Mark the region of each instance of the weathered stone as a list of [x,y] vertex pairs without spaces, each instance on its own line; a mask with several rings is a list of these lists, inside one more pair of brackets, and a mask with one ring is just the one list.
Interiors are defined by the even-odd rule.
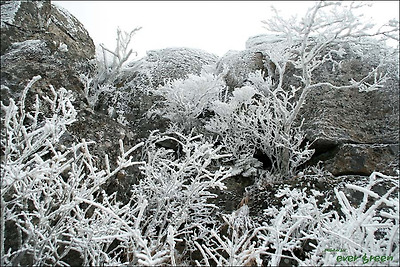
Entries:
[[396,175],[396,171],[399,167],[398,157],[399,159],[399,148],[397,144],[353,144],[344,144],[339,146],[336,153],[333,158],[326,161],[324,165],[325,169],[329,171],[336,176],[348,174],[355,174],[369,176],[372,172],[377,171],[389,175]]
[[[361,92],[358,88],[348,89],[334,89],[326,87],[315,88],[309,93],[297,119],[299,123],[304,118],[303,128],[306,134],[306,141],[312,142],[312,146],[316,151],[313,157],[306,165],[314,165],[321,161],[326,161],[325,168],[335,174],[348,173],[360,173],[367,175],[374,170],[381,170],[385,173],[393,174],[393,168],[399,167],[386,165],[392,162],[398,162],[399,155],[391,149],[376,149],[382,145],[386,147],[398,146],[399,142],[399,80],[396,76],[394,60],[379,68],[383,73],[387,73],[387,80],[382,87],[377,90]],[[259,70],[267,76],[274,72],[267,67],[268,59],[265,50],[269,45],[282,40],[278,37],[262,35],[249,38],[246,44],[246,50],[225,55],[218,64],[220,73],[224,71],[223,65],[227,65],[226,82],[231,87],[242,86],[249,73]],[[312,73],[314,82],[329,82],[336,86],[348,85],[353,80],[358,81],[367,76],[370,70],[379,65],[381,51],[375,47],[366,47],[362,56],[345,44],[344,49],[346,53],[340,58],[341,62],[340,66],[333,66],[331,62],[325,63]],[[288,63],[282,87],[286,88],[290,85],[301,86],[300,80],[293,75],[300,74],[292,65]],[[349,149],[355,147],[349,144],[360,144],[359,148],[350,153]],[[375,155],[379,150],[380,156]]]
[[18,1],[1,2],[2,17],[1,22],[1,70],[2,98],[6,101],[9,97],[18,98],[20,91],[34,75],[41,75],[42,79],[38,83],[43,91],[51,85],[57,89],[61,87],[74,91],[77,100],[82,100],[82,90],[83,86],[79,80],[79,73],[84,72],[91,66],[87,63],[95,56],[95,49],[92,39],[79,21],[63,9],[51,4],[50,1],[32,1],[26,2]]
[[13,20],[7,20],[2,18],[1,35],[1,54],[3,55],[12,43],[38,39],[50,41],[54,44],[54,49],[58,49],[61,44],[66,44],[69,56],[81,60],[94,57],[94,47],[93,42],[87,31],[77,19],[66,10],[56,5],[52,5],[49,0],[43,1],[13,1],[1,2],[2,14],[3,16],[3,9],[7,9],[7,5],[14,5],[19,2],[19,6],[15,8],[15,14]]
[[232,90],[237,87],[241,87],[248,78],[249,74],[258,71],[266,72],[264,65],[264,55],[257,49],[248,49],[250,50],[238,51],[230,51],[223,56],[219,61],[217,65],[217,74],[224,73],[224,77],[225,81],[228,87]]
[[399,139],[399,103],[398,90],[394,89],[385,89],[366,92],[361,92],[357,89],[343,89],[317,88],[309,93],[305,104],[302,108],[301,117],[305,119],[304,128],[307,134],[307,138],[317,143],[321,142],[337,144],[350,143],[365,143],[369,144],[378,143],[397,143]]
[[343,89],[319,88],[310,92],[302,109],[300,118],[304,118],[304,128],[308,140],[313,142],[313,146],[316,150],[316,154],[310,163],[315,163],[320,160],[326,161],[325,168],[336,175],[343,173],[354,173],[367,175],[375,170],[390,174],[395,174],[392,168],[396,166],[385,165],[397,161],[397,169],[399,155],[393,147],[398,147],[399,137],[399,91],[395,87],[367,92],[361,92],[357,89]]
[[159,50],[152,50],[147,52],[147,56],[133,64],[140,64],[142,71],[147,71],[154,89],[155,88],[160,85],[164,85],[165,80],[171,80],[187,78],[187,74],[192,74],[199,75],[203,67],[203,66],[217,64],[218,57],[202,50],[182,47],[175,48],[167,48]]

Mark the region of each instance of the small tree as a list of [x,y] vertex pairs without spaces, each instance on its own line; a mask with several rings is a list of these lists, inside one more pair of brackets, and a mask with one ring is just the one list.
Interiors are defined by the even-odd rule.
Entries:
[[[123,32],[118,27],[117,31],[116,46],[114,51],[105,47],[104,44],[100,44],[101,52],[96,61],[96,69],[94,75],[87,75],[81,74],[80,78],[84,86],[84,93],[91,107],[93,108],[97,102],[99,96],[102,92],[115,90],[114,83],[117,78],[123,69],[124,65],[132,54],[133,50],[129,48],[133,35],[142,28],[138,27],[129,32]],[[109,58],[111,55],[111,61]]]
[[[274,172],[282,177],[292,175],[296,167],[303,163],[311,157],[309,147],[301,148],[304,135],[298,123],[298,115],[310,91],[322,86],[327,86],[333,89],[342,88],[359,88],[361,92],[381,88],[388,77],[384,71],[385,58],[398,58],[398,52],[386,52],[392,50],[384,45],[384,41],[388,38],[398,39],[399,24],[394,22],[380,28],[375,32],[371,32],[373,25],[360,22],[354,11],[364,5],[353,4],[341,8],[342,3],[333,3],[321,1],[307,11],[304,17],[298,20],[294,18],[284,20],[274,8],[275,16],[264,22],[268,31],[275,34],[270,43],[264,43],[260,48],[266,56],[265,67],[268,71],[269,76],[264,81],[260,75],[251,74],[248,79],[250,87],[254,88],[264,96],[253,99],[248,98],[246,103],[235,106],[234,96],[230,104],[218,104],[215,110],[218,116],[206,127],[214,132],[220,133],[229,148],[234,150],[233,155],[237,151],[243,151],[247,154],[257,148],[267,155],[272,162]],[[386,57],[380,60],[377,65],[371,69],[369,73],[358,81],[352,80],[350,84],[337,86],[330,81],[313,80],[314,72],[326,65],[331,64],[332,68],[339,67],[343,61],[346,47],[362,55],[367,47],[371,48],[375,44],[374,50],[380,50],[379,54]],[[223,106],[232,113],[223,115],[220,111]],[[233,92],[245,91],[244,87]],[[372,37],[383,37],[379,41]],[[288,71],[290,66],[294,74]]]
[[[348,6],[344,6],[340,1],[335,3],[320,1],[307,11],[303,18],[299,19],[295,17],[286,20],[281,17],[276,9],[272,8],[275,14],[271,19],[263,22],[268,31],[279,36],[281,41],[265,45],[265,52],[275,67],[277,78],[273,86],[277,88],[282,88],[288,65],[292,65],[301,73],[294,76],[302,83],[298,90],[299,96],[290,114],[283,122],[286,126],[288,132],[295,121],[300,109],[304,103],[309,92],[313,89],[323,86],[327,86],[333,89],[340,88],[357,88],[368,90],[379,88],[384,82],[386,77],[379,75],[379,71],[385,62],[382,60],[378,66],[371,69],[369,73],[359,81],[352,81],[349,85],[336,86],[328,81],[313,81],[313,72],[326,63],[330,62],[335,66],[339,65],[344,54],[344,46],[349,45],[354,48],[358,48],[371,44],[378,45],[388,50],[383,41],[389,39],[399,40],[399,23],[393,21],[381,27],[376,32],[372,31],[374,25],[370,23],[365,23],[360,20],[360,16],[355,15],[354,11],[365,5],[352,3]],[[381,37],[380,43],[371,37]]]

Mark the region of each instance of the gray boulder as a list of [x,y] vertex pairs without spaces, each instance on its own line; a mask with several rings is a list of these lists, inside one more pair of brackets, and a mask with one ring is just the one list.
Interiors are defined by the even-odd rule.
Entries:
[[[381,89],[362,92],[357,89],[333,89],[326,87],[313,89],[308,95],[298,117],[298,122],[304,118],[303,128],[306,133],[306,141],[312,142],[312,146],[316,151],[313,157],[306,165],[315,165],[321,160],[326,170],[335,175],[356,174],[367,175],[374,171],[380,171],[387,174],[395,174],[395,169],[399,169],[399,155],[398,151],[399,139],[399,79],[396,70],[396,59],[384,66],[381,71],[388,74],[388,79]],[[218,62],[218,71],[221,73],[225,71],[225,79],[230,88],[242,86],[246,80],[249,73],[259,70],[266,76],[274,74],[268,66],[268,58],[264,50],[265,45],[269,45],[281,40],[280,36],[260,35],[249,38],[246,44],[246,50],[228,53]],[[380,51],[373,46],[364,48],[362,57],[348,46],[344,46],[346,53],[342,61],[341,66],[334,69],[331,63],[325,64],[313,72],[313,80],[319,82],[329,82],[336,86],[347,85],[353,79],[358,81],[365,77],[372,68],[377,66],[380,60]],[[300,86],[299,80],[292,75],[298,72],[292,65],[288,65],[284,82],[284,87],[291,85]]]
[[267,74],[267,71],[264,66],[264,61],[265,57],[259,49],[250,48],[242,51],[229,51],[218,61],[217,66],[217,74],[224,73],[224,78],[226,83],[228,87],[232,90],[243,85],[248,78],[249,74],[257,71],[261,71]]
[[127,126],[135,130],[135,138],[141,139],[148,136],[149,131],[158,129],[162,131],[168,126],[168,121],[157,114],[150,115],[149,112],[155,105],[160,104],[161,97],[153,94],[157,87],[164,84],[166,80],[184,79],[190,74],[199,75],[203,67],[210,65],[216,64],[218,57],[214,55],[201,50],[181,47],[183,48],[170,48],[148,51],[147,56],[137,61],[129,63],[119,76],[115,84],[115,89],[108,92],[103,92],[99,97],[95,110],[104,114],[108,114],[112,117],[119,121],[123,120]]
[[398,144],[343,144],[337,147],[336,152],[332,158],[325,161],[325,169],[329,170],[334,176],[354,174],[367,176],[376,171],[387,174],[396,175],[396,169],[398,169],[398,162],[399,148]]
[[52,4],[48,1],[11,1],[5,2],[1,1],[1,73],[2,95],[6,99],[10,97],[16,97],[15,92],[35,75],[43,76],[39,83],[45,89],[50,83],[56,88],[62,87],[77,92],[76,97],[80,96],[83,87],[79,80],[79,73],[87,71],[90,65],[87,63],[95,56],[95,48],[93,42],[88,33],[80,22],[65,10]]
[[367,175],[374,171],[378,171],[388,174],[395,175],[395,169],[399,167],[398,163],[399,159],[399,89],[395,87],[366,92],[361,92],[357,89],[344,89],[318,88],[310,92],[302,109],[300,118],[304,118],[304,128],[308,140],[312,142],[316,152],[310,164],[316,163],[320,160],[325,162],[324,167],[335,175],[356,174]]
[[187,78],[187,74],[200,74],[202,67],[208,65],[212,65],[217,63],[218,57],[215,55],[202,50],[190,48],[178,47],[176,48],[167,48],[165,49],[148,51],[146,56],[143,60],[148,67],[151,77],[153,86],[156,87],[164,84],[166,78],[171,80]]

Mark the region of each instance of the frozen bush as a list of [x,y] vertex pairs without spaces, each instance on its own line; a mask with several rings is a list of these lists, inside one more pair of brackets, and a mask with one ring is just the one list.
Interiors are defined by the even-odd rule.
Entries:
[[309,160],[313,153],[307,143],[304,147],[303,141],[305,136],[300,126],[294,126],[288,121],[292,114],[297,88],[292,88],[292,91],[288,92],[280,88],[274,90],[270,89],[271,81],[267,82],[263,80],[260,72],[249,77],[252,82],[252,86],[245,86],[234,90],[233,95],[228,102],[216,101],[213,108],[215,115],[206,125],[206,129],[219,135],[220,139],[229,152],[233,154],[234,159],[251,159],[254,154],[257,150],[261,152],[270,159],[272,166],[270,171],[281,179],[294,174],[297,167],[308,160]]
[[222,78],[206,71],[202,71],[201,75],[197,75],[189,74],[187,79],[179,79],[167,82],[165,85],[159,87],[154,93],[163,96],[165,100],[160,111],[164,117],[176,123],[186,131],[191,131],[189,130],[195,127],[201,116],[204,116],[207,111],[210,110],[213,102],[221,98],[225,88],[225,84]]
[[[272,219],[258,237],[264,241],[264,246],[272,247],[275,252],[270,259],[269,266],[277,266],[284,257],[289,258],[300,265],[313,266],[327,265],[332,266],[347,264],[338,260],[337,256],[355,256],[359,258],[353,264],[382,264],[370,259],[370,255],[391,257],[385,264],[396,267],[399,263],[399,205],[398,198],[399,192],[398,177],[391,177],[375,172],[370,175],[368,184],[364,186],[359,186],[347,183],[346,188],[363,194],[360,204],[347,198],[344,192],[335,189],[335,193],[341,212],[331,208],[332,203],[326,200],[321,202],[317,200],[323,193],[312,189],[312,195],[308,194],[303,190],[284,188],[275,195],[282,200],[283,207],[278,210],[276,207],[267,208],[266,212]],[[306,259],[300,259],[297,252],[307,243],[310,248],[309,251],[304,251]],[[384,194],[379,194],[375,191],[384,184],[389,184],[389,189]],[[341,252],[336,253],[339,248]]]
[[[123,168],[139,163],[133,162],[129,154],[138,148],[140,144],[125,152],[121,141],[121,152],[116,169],[110,170],[107,155],[105,161],[105,171],[95,167],[95,162],[88,149],[89,142],[84,140],[80,143],[67,147],[59,143],[60,138],[66,130],[66,127],[75,121],[76,112],[72,104],[72,94],[62,88],[56,92],[50,85],[53,97],[43,97],[50,114],[43,113],[44,106],[37,95],[33,107],[25,107],[26,93],[41,76],[35,76],[23,90],[20,102],[16,104],[12,98],[7,106],[2,103],[1,151],[2,149],[1,168],[1,265],[67,265],[72,251],[78,252],[84,265],[98,265],[102,263],[114,264],[117,260],[106,252],[113,239],[103,237],[124,234],[130,231],[118,216],[121,214],[120,204],[115,202],[115,196],[104,196],[101,186]],[[94,211],[84,203],[99,208]],[[103,199],[96,203],[98,197]]]
[[[148,200],[147,208],[144,212],[147,219],[139,224],[154,252],[161,251],[166,247],[178,242],[185,245],[185,253],[195,250],[193,242],[207,234],[207,227],[216,223],[214,216],[218,207],[208,201],[217,197],[213,190],[218,189],[225,189],[223,181],[230,176],[230,169],[216,166],[216,162],[220,159],[228,156],[219,154],[220,148],[213,148],[213,144],[206,142],[202,136],[185,135],[175,132],[161,135],[155,131],[149,138],[146,144],[146,163],[142,168],[144,178],[133,189],[134,196],[143,197]],[[179,151],[157,147],[164,142],[173,142]],[[173,266],[176,262],[176,252],[172,250],[168,260]],[[170,239],[170,245],[165,242]]]
[[[122,32],[118,27],[116,40],[117,42],[114,51],[105,47],[104,44],[100,44],[101,52],[98,51],[95,63],[95,69],[93,74],[81,74],[80,79],[84,87],[84,94],[91,108],[94,108],[98,100],[99,95],[104,92],[116,91],[114,84],[117,79],[123,71],[127,62],[133,51],[129,47],[134,34],[141,29],[140,27],[134,29],[130,32]],[[131,72],[134,67],[130,67]]]
[[[67,265],[71,264],[94,265],[113,265],[128,264],[155,265],[167,264],[176,265],[187,252],[193,250],[194,235],[206,235],[206,225],[215,224],[212,214],[218,208],[207,200],[217,197],[211,190],[224,188],[223,180],[230,176],[230,170],[216,165],[216,161],[227,156],[222,154],[200,136],[186,136],[176,133],[172,137],[152,134],[146,143],[140,143],[127,151],[120,140],[121,155],[114,170],[110,168],[108,157],[104,157],[104,169],[96,167],[98,163],[88,150],[92,142],[84,141],[67,147],[59,143],[60,138],[75,118],[76,112],[71,103],[71,94],[62,88],[57,93],[52,86],[53,97],[44,97],[45,103],[52,114],[45,115],[41,112],[44,105],[37,96],[33,109],[24,107],[28,89],[41,77],[37,76],[26,87],[18,104],[11,98],[8,106],[2,103],[1,176],[1,265]],[[144,178],[132,188],[132,198],[124,206],[116,200],[117,193],[108,196],[101,187],[125,167],[141,164]],[[156,144],[169,140],[175,141],[181,146],[180,155],[176,156],[173,151],[161,148]],[[144,145],[146,162],[134,162],[130,154]],[[186,246],[185,252],[179,253],[175,245],[182,241]]]

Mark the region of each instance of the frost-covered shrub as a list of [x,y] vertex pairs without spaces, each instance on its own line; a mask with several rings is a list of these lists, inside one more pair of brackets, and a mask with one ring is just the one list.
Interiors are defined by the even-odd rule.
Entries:
[[[130,154],[143,145],[141,143],[126,151],[121,140],[120,145],[121,155],[114,170],[110,168],[108,157],[104,157],[104,169],[95,167],[99,162],[90,154],[89,147],[92,143],[84,141],[67,147],[58,143],[67,126],[75,121],[76,112],[71,102],[71,94],[62,88],[57,93],[52,87],[53,97],[44,97],[44,104],[37,98],[33,108],[25,106],[25,97],[29,88],[41,77],[37,76],[29,83],[23,92],[20,102],[16,104],[12,98],[7,106],[2,103],[1,162],[1,265],[99,265],[142,264],[146,265],[175,264],[195,247],[192,240],[201,239],[207,225],[216,222],[211,215],[218,208],[207,200],[217,197],[211,190],[224,188],[223,180],[230,176],[230,170],[216,165],[216,161],[225,156],[199,136],[184,136],[177,133],[172,137],[153,134],[146,143],[143,151],[146,162],[133,162]],[[129,202],[123,205],[117,201],[117,192],[107,196],[102,186],[124,168],[142,163],[144,178],[132,188],[133,194]],[[161,148],[157,144],[167,140],[175,140],[180,147],[179,156],[172,151]],[[174,246],[179,242],[184,242],[186,251],[180,251]],[[51,111],[50,115],[42,114],[44,105]]]
[[[76,112],[72,104],[72,94],[62,88],[56,92],[51,86],[53,97],[44,97],[44,106],[37,95],[34,107],[25,107],[25,98],[29,89],[41,76],[36,76],[24,89],[19,104],[11,98],[8,105],[2,104],[1,148],[2,152],[1,167],[1,265],[66,265],[70,261],[74,252],[79,254],[81,259],[74,259],[86,265],[98,265],[105,262],[112,264],[116,262],[112,253],[106,254],[113,238],[107,238],[103,236],[112,236],[129,231],[119,217],[122,211],[115,199],[115,195],[107,196],[103,193],[101,186],[123,168],[136,164],[129,155],[141,144],[125,152],[121,141],[121,152],[116,169],[110,170],[107,155],[105,159],[105,170],[100,170],[95,167],[95,162],[88,149],[90,143],[84,140],[80,143],[67,147],[59,143],[60,138],[66,130],[66,127],[75,121]],[[43,111],[46,105],[51,114],[46,115]],[[99,208],[94,211],[90,206]]]
[[[132,38],[135,33],[141,29],[141,27],[136,28],[129,32],[123,32],[118,27],[117,31],[116,46],[114,51],[105,47],[103,44],[100,44],[102,57],[98,57],[96,80],[96,84],[103,84],[107,83],[112,84],[115,80],[122,70],[125,63],[126,64],[133,51],[129,48]],[[112,56],[110,61],[109,56]]]
[[[364,187],[351,184],[346,184],[347,188],[356,192],[361,192],[363,195],[361,203],[351,202],[342,191],[334,190],[340,207],[340,212],[331,208],[332,203],[326,201],[319,203],[316,198],[322,193],[312,190],[313,194],[309,195],[303,191],[296,189],[291,190],[287,188],[280,190],[276,196],[282,199],[283,207],[278,210],[276,207],[267,208],[266,213],[272,218],[263,232],[260,232],[259,238],[265,240],[264,246],[269,246],[275,251],[270,260],[269,265],[276,266],[281,261],[283,252],[291,259],[301,265],[314,266],[327,265],[332,266],[346,264],[346,262],[339,262],[337,256],[346,256],[351,255],[359,258],[355,261],[355,265],[365,264],[380,265],[379,261],[371,260],[370,256],[380,256],[391,257],[384,264],[396,267],[399,263],[399,194],[398,177],[391,177],[375,172],[370,175],[368,184]],[[381,195],[374,191],[385,183],[390,185],[388,191]],[[307,243],[310,248],[306,252],[301,248]],[[303,259],[298,257],[299,251],[304,251]],[[335,253],[338,249],[342,252]]]
[[233,154],[234,159],[250,159],[257,150],[262,152],[272,162],[271,172],[281,178],[293,175],[297,167],[312,157],[313,150],[310,150],[308,145],[304,146],[303,142],[305,135],[301,129],[301,126],[293,126],[289,120],[293,111],[293,106],[297,102],[295,101],[296,87],[290,93],[280,88],[271,89],[271,80],[264,81],[260,72],[249,77],[252,85],[245,86],[235,89],[232,96],[228,102],[215,101],[213,109],[215,116],[205,125],[206,129],[219,135],[220,139],[229,152]]
[[[94,108],[98,100],[99,95],[104,92],[116,91],[115,83],[118,78],[123,72],[126,67],[126,63],[133,52],[129,47],[134,34],[141,29],[140,27],[134,29],[130,32],[122,32],[118,27],[117,31],[116,46],[114,51],[105,47],[103,44],[100,44],[101,51],[97,51],[97,56],[96,56],[94,73],[80,75],[80,79],[84,87],[84,94],[91,108]],[[129,71],[133,71],[132,66]]]
[[163,106],[160,111],[162,115],[166,118],[182,127],[183,130],[189,131],[198,124],[200,117],[205,115],[206,112],[210,110],[214,102],[220,99],[225,91],[225,84],[221,77],[204,71],[199,75],[189,74],[187,79],[179,79],[167,82],[165,85],[159,87],[154,93],[161,96],[165,99]]
[[[221,154],[222,147],[215,147],[201,136],[185,135],[178,132],[160,134],[155,131],[146,142],[126,150],[120,140],[121,155],[114,170],[110,168],[108,157],[104,157],[104,169],[95,168],[95,160],[88,149],[91,143],[85,141],[66,147],[58,143],[67,126],[75,121],[76,112],[71,103],[71,94],[62,88],[57,92],[51,87],[53,97],[43,97],[45,104],[52,114],[44,114],[42,101],[37,96],[33,107],[25,107],[26,92],[41,77],[35,77],[24,89],[19,104],[11,98],[8,105],[2,105],[1,151],[1,210],[0,225],[1,265],[119,265],[123,264],[158,265],[200,264],[237,265],[277,265],[288,259],[299,265],[339,265],[338,257],[326,249],[342,249],[350,255],[358,257],[358,263],[379,264],[369,256],[384,256],[387,264],[397,266],[399,262],[399,190],[398,177],[390,177],[376,172],[372,173],[366,186],[346,185],[347,189],[362,193],[362,200],[358,202],[349,200],[343,192],[334,189],[340,211],[332,208],[332,203],[326,201],[318,202],[319,192],[311,189],[312,195],[303,190],[283,188],[275,196],[282,199],[282,207],[271,206],[265,211],[270,220],[261,225],[251,220],[246,200],[240,208],[229,215],[222,214],[223,223],[217,221],[216,206],[209,201],[216,197],[214,189],[225,189],[223,181],[232,174],[231,170],[220,166],[220,160],[231,155]],[[116,193],[108,195],[102,189],[103,184],[124,168],[140,164],[143,177],[137,184],[132,185],[132,198],[124,206],[116,200]],[[234,98],[243,104],[254,92],[251,86],[235,92]],[[143,162],[133,162],[130,154],[142,146]],[[382,193],[377,193],[382,185],[389,189]],[[167,142],[172,149],[165,149]],[[305,243],[309,248],[303,251]]]
[[[398,177],[392,177],[373,172],[369,178],[368,184],[364,186],[359,186],[351,184],[346,185],[347,190],[363,194],[361,201],[349,200],[343,192],[335,189],[335,194],[340,211],[333,209],[333,203],[328,201],[321,192],[313,189],[309,190],[290,189],[286,187],[277,192],[276,197],[283,200],[280,207],[271,206],[264,212],[270,219],[262,224],[254,222],[249,216],[249,207],[245,204],[236,211],[228,215],[223,215],[224,223],[209,230],[210,235],[195,243],[203,258],[197,261],[197,265],[210,265],[243,266],[248,265],[279,266],[283,264],[306,266],[333,266],[346,264],[359,265],[364,264],[397,266],[399,262],[399,204]],[[389,191],[380,194],[376,193],[383,184]],[[351,262],[342,259],[354,256]],[[379,261],[374,260],[374,256],[379,256]]]
[[[183,258],[180,260],[191,260],[187,257],[195,249],[193,241],[202,239],[207,233],[207,227],[216,223],[214,214],[218,207],[208,201],[217,197],[213,190],[218,189],[225,189],[223,181],[230,176],[230,170],[216,165],[219,159],[230,155],[221,155],[218,148],[213,148],[213,144],[206,142],[202,136],[184,135],[179,133],[161,134],[155,132],[149,138],[145,145],[145,153],[146,164],[141,168],[144,178],[140,180],[139,184],[133,187],[133,195],[139,202],[141,198],[147,199],[147,206],[143,213],[146,219],[139,223],[142,233],[151,249],[146,257],[151,257],[154,253],[165,250],[169,251],[162,263],[177,264],[177,257]],[[167,149],[159,147],[159,143],[171,142],[175,144],[177,150]],[[174,251],[176,242],[184,246],[184,251]]]

